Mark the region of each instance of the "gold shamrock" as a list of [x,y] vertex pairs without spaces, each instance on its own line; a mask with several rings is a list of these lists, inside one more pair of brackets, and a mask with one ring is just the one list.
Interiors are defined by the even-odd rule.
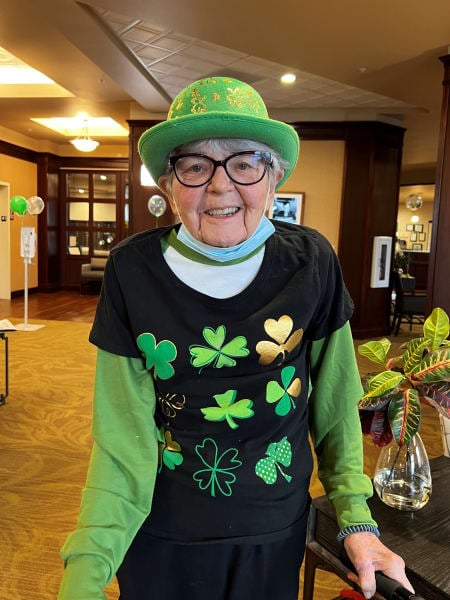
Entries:
[[267,319],[264,324],[264,328],[267,334],[278,343],[265,340],[257,343],[256,350],[260,356],[258,363],[265,366],[274,361],[278,355],[282,355],[279,364],[283,362],[287,352],[290,352],[301,342],[303,334],[303,329],[298,329],[291,334],[293,326],[293,320],[287,315],[283,315],[278,320],[272,319]]

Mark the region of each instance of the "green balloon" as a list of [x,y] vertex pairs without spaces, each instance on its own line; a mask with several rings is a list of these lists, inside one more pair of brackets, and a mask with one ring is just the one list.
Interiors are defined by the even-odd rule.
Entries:
[[18,195],[16,195],[10,198],[10,207],[12,211],[19,215],[25,215],[27,211],[28,207],[28,203],[25,197]]

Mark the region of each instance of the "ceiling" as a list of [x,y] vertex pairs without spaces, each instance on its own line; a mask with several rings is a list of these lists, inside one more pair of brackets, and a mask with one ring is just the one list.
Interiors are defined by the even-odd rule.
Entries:
[[[450,3],[446,0],[433,0],[432,6],[420,0],[379,0],[375,3],[365,3],[360,0],[309,0],[279,0],[275,3],[264,0],[231,0],[219,3],[212,0],[115,0],[0,0],[0,46],[57,82],[51,97],[47,86],[0,86],[0,139],[39,150],[73,154],[68,138],[30,120],[34,118],[75,116],[80,110],[92,116],[110,116],[126,127],[128,119],[164,118],[171,100],[187,83],[204,76],[222,74],[236,76],[249,82],[262,94],[273,117],[289,121],[381,120],[406,127],[403,168],[434,164],[436,160],[442,97],[443,66],[439,58],[450,51]],[[127,151],[127,137],[97,137],[103,151],[109,149],[115,156]],[[297,80],[291,87],[280,84],[279,77],[287,70],[296,74]]]

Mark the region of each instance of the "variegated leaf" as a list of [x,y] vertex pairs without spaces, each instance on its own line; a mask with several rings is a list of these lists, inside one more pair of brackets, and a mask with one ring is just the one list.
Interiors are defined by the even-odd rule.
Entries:
[[388,408],[388,417],[394,439],[399,446],[408,443],[418,430],[420,426],[421,418],[421,407],[418,393],[414,388],[410,388],[393,396]]
[[415,370],[412,377],[415,383],[419,382],[430,383],[440,381],[450,381],[450,348],[442,348],[426,355],[422,361],[419,368]]
[[383,411],[374,411],[370,429],[370,434],[374,444],[378,447],[383,447],[390,443],[393,438],[392,431],[388,419],[386,411],[382,410]]
[[446,312],[442,309],[437,307],[433,309],[433,310],[429,317],[425,320],[424,327],[424,336],[431,340],[432,348],[435,351],[448,336],[450,331],[449,318]]
[[428,338],[422,337],[413,339],[409,342],[403,358],[403,365],[404,371],[406,375],[413,375],[415,371],[419,369],[424,353],[429,348],[430,342]]
[[445,417],[450,418],[450,382],[438,382],[430,385],[424,384],[419,384],[416,388],[422,401],[423,399]]
[[369,397],[363,396],[363,398],[359,401],[358,406],[359,409],[364,410],[376,411],[382,409],[388,404],[392,397],[391,395],[387,395],[380,397]]
[[372,397],[378,397],[387,395],[393,392],[399,385],[408,380],[402,373],[391,371],[383,371],[372,378],[368,383],[368,392],[363,396],[362,400]]
[[386,338],[376,341],[370,341],[363,344],[358,347],[359,354],[380,365],[385,366],[386,362],[387,354],[391,346],[391,342]]

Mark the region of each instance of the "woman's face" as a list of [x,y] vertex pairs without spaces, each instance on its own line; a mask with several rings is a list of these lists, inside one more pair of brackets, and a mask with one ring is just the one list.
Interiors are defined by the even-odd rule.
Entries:
[[[283,170],[270,178],[267,172],[261,181],[252,185],[240,185],[233,182],[226,173],[224,168],[220,166],[216,170],[210,182],[200,187],[192,188],[182,185],[173,175],[170,189],[167,185],[168,175],[162,176],[158,183],[167,194],[173,212],[178,215],[181,221],[193,237],[206,244],[218,247],[232,247],[244,241],[254,233],[274,193],[275,186],[283,175]],[[216,160],[222,160],[231,154],[228,150],[212,150],[206,146],[195,151],[205,154]]]

